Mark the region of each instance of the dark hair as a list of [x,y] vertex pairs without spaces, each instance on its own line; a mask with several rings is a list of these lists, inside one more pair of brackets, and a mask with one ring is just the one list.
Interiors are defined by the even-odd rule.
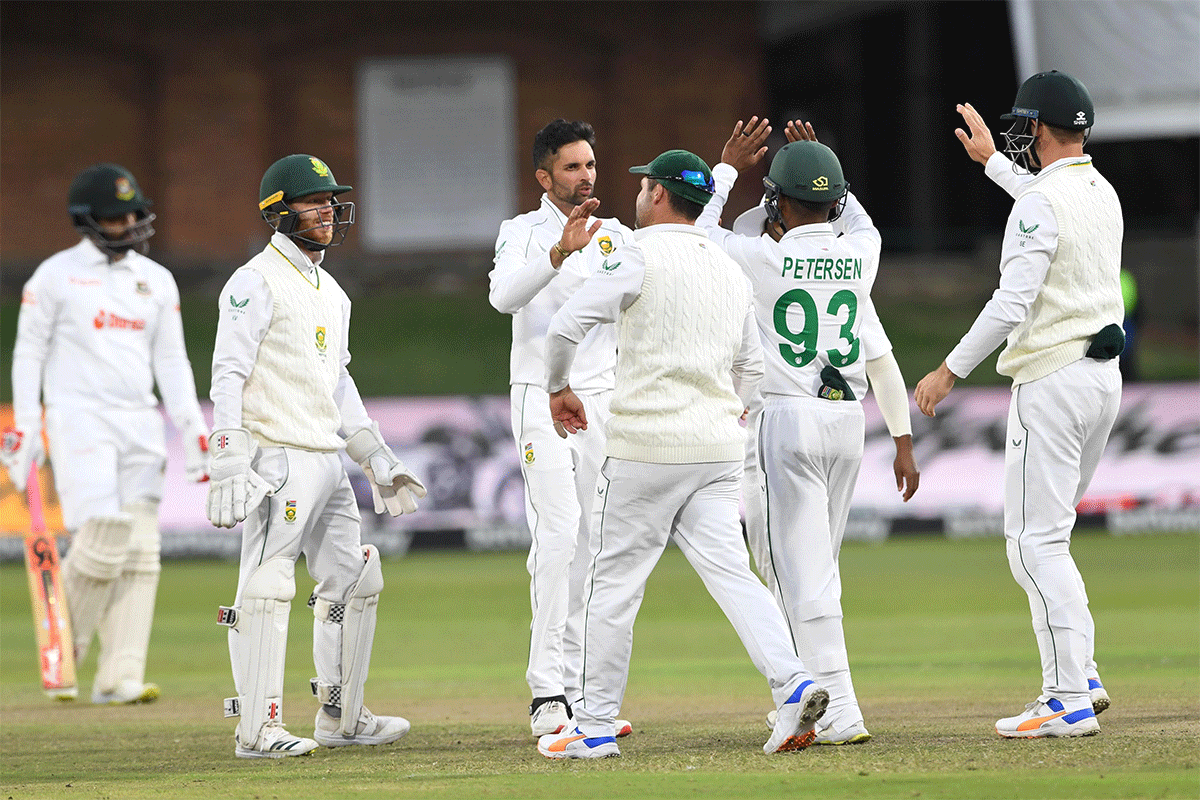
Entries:
[[813,214],[828,214],[832,209],[836,205],[837,201],[813,201],[805,200],[781,194],[781,197],[803,209]]
[[532,153],[534,169],[549,169],[549,160],[564,146],[580,140],[587,141],[589,145],[595,147],[595,135],[593,127],[588,123],[580,121],[570,121],[560,118],[549,123],[535,135]]
[[704,209],[703,205],[670,191],[662,181],[654,181],[667,190],[668,200],[671,209],[691,221],[695,221],[700,216]]

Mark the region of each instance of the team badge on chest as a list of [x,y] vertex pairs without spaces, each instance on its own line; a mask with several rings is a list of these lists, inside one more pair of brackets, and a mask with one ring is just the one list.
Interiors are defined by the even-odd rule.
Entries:
[[602,253],[606,256],[611,254],[614,252],[615,248],[610,237],[608,236],[603,236],[598,239],[598,245]]
[[524,446],[524,460],[526,464],[534,464],[535,458],[532,441]]
[[324,355],[327,349],[326,334],[326,328],[322,326],[317,326],[315,333],[315,343],[318,353]]
[[294,500],[289,500],[285,502],[284,519],[286,523],[291,524],[295,522],[297,514],[297,502]]

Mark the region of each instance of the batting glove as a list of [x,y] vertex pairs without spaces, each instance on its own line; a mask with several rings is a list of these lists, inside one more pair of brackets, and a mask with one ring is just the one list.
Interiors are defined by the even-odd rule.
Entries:
[[258,447],[245,428],[231,428],[215,430],[209,440],[211,454],[211,481],[208,494],[206,512],[209,519],[216,527],[230,528],[242,521],[267,497],[273,494],[273,489],[251,467],[251,460]]
[[204,425],[189,425],[183,433],[183,443],[185,455],[185,469],[187,481],[195,482],[204,482],[209,480],[209,458],[208,433]]
[[347,439],[346,446],[347,454],[358,463],[371,483],[375,512],[380,515],[386,509],[393,517],[418,510],[417,498],[424,498],[428,492],[424,486],[393,453],[384,441],[378,430],[378,426],[373,424],[370,428],[363,428]]
[[8,427],[2,432],[2,445],[0,445],[0,460],[8,471],[10,479],[19,493],[25,491],[31,467],[35,462],[40,466],[45,461],[45,453],[40,428],[30,427],[23,429]]

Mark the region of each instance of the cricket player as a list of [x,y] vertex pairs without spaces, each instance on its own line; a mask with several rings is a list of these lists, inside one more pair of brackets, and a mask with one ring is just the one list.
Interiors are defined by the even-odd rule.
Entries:
[[83,239],[41,263],[24,288],[12,368],[15,431],[5,434],[3,460],[18,491],[24,491],[31,464],[42,461],[42,398],[55,478],[65,525],[73,537],[62,570],[77,662],[84,658],[95,633],[101,642],[91,701],[98,704],[150,703],[161,695],[159,687],[144,680],[158,582],[161,569],[158,519],[166,462],[164,423],[152,388],[157,385],[174,426],[182,433],[188,479],[208,480],[207,427],[197,400],[191,366],[185,349],[177,285],[168,270],[146,256],[155,216],[133,175],[124,167],[106,163],[87,168],[74,179],[68,192],[68,213]]
[[1124,344],[1120,274],[1123,221],[1118,195],[1082,151],[1094,120],[1094,104],[1082,82],[1064,73],[1053,71],[1032,75],[1018,90],[1011,113],[1001,118],[1013,122],[1005,136],[1007,157],[996,152],[989,129],[971,105],[957,105],[970,132],[955,130],[969,157],[984,165],[986,174],[1016,198],[1004,232],[999,286],[968,332],[939,367],[919,381],[914,396],[921,411],[930,417],[955,385],[1007,338],[996,371],[1013,379],[1006,440],[1004,523],[1008,559],[1013,576],[1027,594],[1042,666],[1042,691],[1024,712],[997,721],[996,733],[1009,738],[1072,737],[1099,733],[1097,715],[1110,705],[1094,659],[1094,625],[1084,584],[1068,548],[1078,506],[1099,462],[1120,407],[1121,381],[1118,359]]
[[770,126],[755,116],[744,126],[738,121],[715,170],[716,194],[697,222],[742,268],[753,286],[758,331],[763,344],[766,375],[749,421],[750,432],[744,488],[748,539],[761,573],[779,602],[798,653],[818,683],[830,692],[830,701],[815,743],[835,745],[866,742],[870,737],[852,683],[842,623],[839,555],[864,448],[864,418],[861,401],[870,382],[896,446],[895,475],[906,502],[918,488],[919,474],[913,456],[907,390],[869,295],[879,266],[881,237],[860,202],[849,192],[839,160],[832,150],[817,142],[810,123],[788,122],[788,143],[774,156],[767,179],[763,219],[748,237],[716,226],[736,175],[760,161]]
[[[533,697],[529,710],[533,736],[559,732],[571,724],[571,703],[579,698],[581,592],[587,563],[589,521],[604,444],[603,422],[608,419],[616,356],[614,327],[597,325],[580,345],[570,379],[592,419],[600,423],[582,435],[563,440],[555,431],[544,386],[544,338],[551,317],[618,247],[631,240],[632,232],[616,220],[590,217],[600,204],[592,195],[596,178],[595,139],[591,124],[557,119],[536,133],[533,149],[535,176],[545,191],[538,209],[503,222],[497,239],[494,269],[490,273],[489,301],[499,311],[513,315],[510,369],[512,427],[526,487],[526,517],[532,538],[526,567],[530,575],[531,630],[526,678]],[[632,727],[624,720],[617,733],[627,735]],[[582,206],[587,213],[569,218],[575,208]]]
[[[343,448],[362,467],[372,487],[376,512],[397,515],[414,511],[426,488],[394,455],[367,414],[347,367],[350,300],[322,265],[326,248],[341,244],[354,220],[354,205],[337,199],[352,187],[338,184],[328,166],[318,158],[297,153],[278,160],[263,175],[258,209],[275,231],[265,249],[232,275],[220,294],[211,394],[214,406],[212,481],[207,504],[207,516],[219,528],[245,521],[235,607],[221,609],[220,621],[230,627],[229,645],[237,696],[226,701],[226,716],[240,716],[235,737],[235,755],[246,759],[304,755],[318,746],[383,745],[400,739],[411,727],[405,718],[373,715],[363,702],[383,578],[377,548],[360,543],[360,514],[339,452]],[[317,676],[311,684],[319,703],[313,739],[295,736],[283,727],[282,700],[288,622],[294,591],[294,566],[301,552],[317,585],[308,603],[314,612],[313,653]]]
[[617,375],[591,532],[591,560],[585,592],[582,699],[575,707],[575,728],[539,738],[539,752],[551,758],[594,758],[619,755],[614,726],[627,683],[633,626],[649,575],[672,535],[734,627],[758,670],[768,679],[779,717],[764,752],[799,750],[811,744],[828,699],[793,650],[784,620],[769,592],[751,570],[738,516],[745,433],[738,422],[762,375],[762,350],[755,327],[751,290],[740,270],[694,223],[714,191],[708,165],[689,151],[671,150],[630,172],[643,175],[637,200],[635,241],[613,253],[552,319],[547,333],[546,364],[551,416],[570,433],[588,432],[594,423],[569,383],[576,349],[597,324],[616,322],[618,342]]

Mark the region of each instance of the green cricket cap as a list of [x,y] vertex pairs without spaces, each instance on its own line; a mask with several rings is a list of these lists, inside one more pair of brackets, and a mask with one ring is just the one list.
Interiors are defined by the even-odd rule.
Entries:
[[686,150],[675,149],[663,153],[646,165],[628,168],[630,173],[642,174],[659,181],[668,191],[703,206],[707,204],[715,192],[715,186],[711,171],[706,163],[696,155]]

